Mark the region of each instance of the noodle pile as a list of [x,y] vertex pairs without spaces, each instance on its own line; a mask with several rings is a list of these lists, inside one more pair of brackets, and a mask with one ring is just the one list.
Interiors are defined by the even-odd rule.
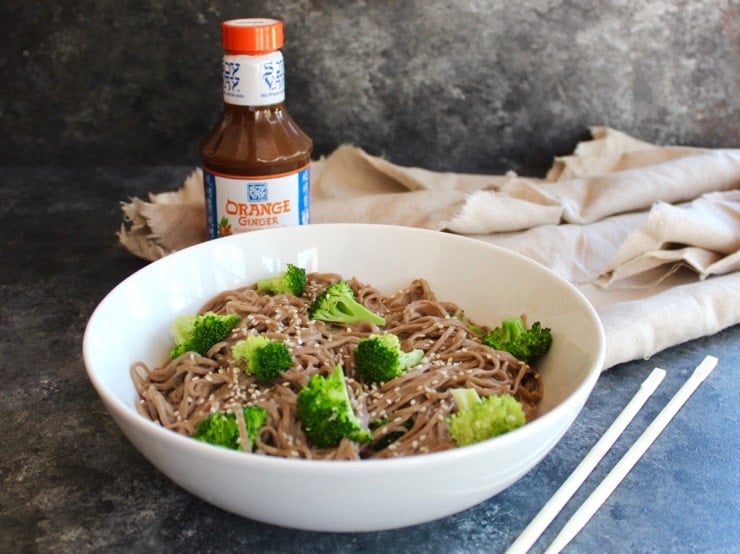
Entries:
[[[540,377],[535,370],[507,353],[487,348],[465,322],[458,305],[438,300],[424,279],[413,280],[408,287],[388,297],[354,278],[347,281],[355,292],[358,301],[387,320],[382,329],[370,323],[341,325],[309,320],[308,309],[313,299],[330,283],[342,278],[337,274],[308,273],[306,291],[301,299],[291,295],[269,295],[257,292],[255,285],[220,293],[203,306],[200,312],[235,313],[243,318],[227,339],[213,346],[205,357],[190,351],[155,368],[138,361],[130,369],[140,400],[136,405],[140,413],[167,428],[191,437],[202,419],[217,411],[239,412],[244,405],[259,405],[267,411],[267,422],[256,441],[256,453],[293,458],[351,460],[416,455],[455,447],[448,434],[446,420],[455,406],[449,389],[474,387],[481,396],[510,393],[522,403],[528,422],[534,417],[542,392]],[[314,373],[327,374],[340,363],[344,367],[348,389],[356,415],[374,434],[371,442],[360,445],[346,439],[336,448],[316,448],[309,443],[296,416],[296,395]],[[426,352],[423,361],[400,377],[380,385],[365,385],[355,375],[352,353],[360,337],[383,332],[397,334],[404,352],[418,347]],[[285,343],[292,355],[294,364],[270,385],[259,384],[231,354],[231,346],[255,332]]]

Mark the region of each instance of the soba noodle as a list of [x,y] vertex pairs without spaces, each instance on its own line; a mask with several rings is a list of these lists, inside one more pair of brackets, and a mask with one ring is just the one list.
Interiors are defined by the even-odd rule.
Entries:
[[[407,288],[387,297],[375,288],[354,278],[348,281],[362,304],[387,319],[382,329],[370,323],[339,325],[309,319],[307,311],[312,300],[328,284],[341,278],[338,274],[307,274],[307,288],[303,296],[258,294],[254,285],[220,293],[201,308],[201,312],[236,313],[243,318],[227,339],[213,346],[205,357],[189,352],[154,368],[140,361],[131,367],[131,374],[140,398],[137,408],[143,415],[169,429],[191,437],[202,419],[215,411],[241,412],[237,407],[254,404],[267,410],[267,422],[256,441],[256,452],[276,456],[312,459],[363,459],[414,455],[453,448],[446,421],[455,406],[449,389],[473,386],[481,396],[510,393],[522,403],[528,421],[533,418],[543,391],[537,371],[505,352],[491,350],[466,324],[460,308],[452,303],[438,300],[425,279],[414,279]],[[343,365],[355,413],[373,432],[373,440],[361,446],[345,438],[337,448],[322,449],[311,446],[296,416],[296,395],[314,373],[328,374],[337,364]],[[355,377],[352,351],[360,338],[374,332],[396,333],[404,350],[424,349],[424,360],[400,377],[380,385],[367,385]],[[285,343],[293,357],[293,365],[270,385],[259,384],[231,354],[231,346],[254,332]]]

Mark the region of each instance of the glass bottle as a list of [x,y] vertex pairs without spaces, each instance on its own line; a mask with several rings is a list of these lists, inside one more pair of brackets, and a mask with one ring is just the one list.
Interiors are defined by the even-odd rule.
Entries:
[[310,157],[313,145],[311,140],[294,121],[286,109],[284,61],[280,49],[284,44],[283,22],[275,19],[236,19],[222,22],[223,64],[223,110],[220,120],[202,143],[200,149],[204,174],[208,235],[210,239],[232,234],[271,227],[308,224],[310,215]]

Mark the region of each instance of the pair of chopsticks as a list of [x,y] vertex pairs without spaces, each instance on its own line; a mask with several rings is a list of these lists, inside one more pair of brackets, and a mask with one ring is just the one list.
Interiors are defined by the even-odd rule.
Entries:
[[[561,552],[586,524],[606,500],[693,393],[717,365],[718,359],[713,356],[706,356],[688,379],[598,486],[573,515],[553,541],[546,553]],[[665,377],[666,371],[656,367],[642,384],[637,392],[600,439],[577,467],[509,548],[506,554],[517,554],[527,552],[583,483]]]

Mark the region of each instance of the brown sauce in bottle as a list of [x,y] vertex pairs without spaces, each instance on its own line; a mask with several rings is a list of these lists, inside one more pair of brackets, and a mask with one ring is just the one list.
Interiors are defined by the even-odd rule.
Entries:
[[221,119],[201,144],[201,155],[204,173],[209,238],[270,227],[309,224],[311,139],[305,134],[288,113],[284,98],[283,55],[279,50],[283,43],[282,21],[269,19],[239,19],[222,23],[224,54],[224,104]]

